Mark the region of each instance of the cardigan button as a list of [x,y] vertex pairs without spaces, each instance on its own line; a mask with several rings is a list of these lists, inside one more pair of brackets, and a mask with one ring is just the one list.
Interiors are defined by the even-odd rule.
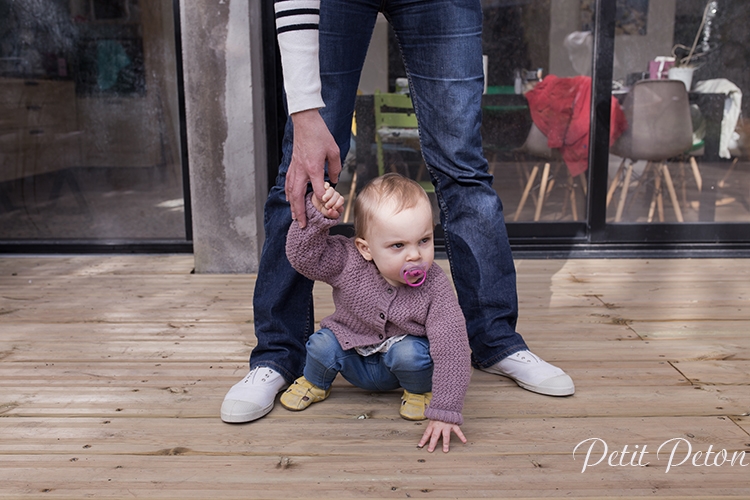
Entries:
[[384,313],[381,312],[379,315],[380,319],[385,319],[385,317]]
[[388,294],[392,294],[393,293],[393,289],[389,288],[388,287],[387,292]]
[[382,340],[383,339],[383,335],[381,334],[377,335],[380,337],[378,338]]

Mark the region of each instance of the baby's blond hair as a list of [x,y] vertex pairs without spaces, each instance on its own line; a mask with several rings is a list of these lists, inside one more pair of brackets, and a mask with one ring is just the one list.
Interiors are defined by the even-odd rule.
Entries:
[[431,206],[427,194],[419,183],[402,175],[395,173],[388,173],[370,181],[357,196],[354,203],[354,219],[355,237],[366,239],[367,229],[372,222],[379,208],[386,202],[392,201],[395,205],[396,213],[406,209],[415,207],[421,200]]

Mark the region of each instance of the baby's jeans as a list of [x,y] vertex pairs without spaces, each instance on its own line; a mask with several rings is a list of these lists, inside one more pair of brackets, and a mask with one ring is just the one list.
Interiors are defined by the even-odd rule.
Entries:
[[343,350],[331,329],[322,328],[309,337],[307,344],[307,357],[304,373],[305,378],[314,385],[326,390],[330,387],[338,373],[354,386],[371,391],[389,391],[400,387],[412,393],[419,394],[431,391],[433,366],[429,351],[429,343],[426,338],[409,335],[392,345],[387,352],[363,356],[354,349]]

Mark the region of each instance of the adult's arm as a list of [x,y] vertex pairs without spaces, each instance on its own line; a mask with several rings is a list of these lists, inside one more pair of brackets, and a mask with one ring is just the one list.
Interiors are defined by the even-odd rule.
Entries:
[[324,196],[324,170],[327,161],[331,182],[336,184],[341,168],[340,151],[318,110],[325,105],[322,99],[319,60],[319,24],[320,0],[275,0],[276,29],[281,56],[288,110],[294,126],[294,140],[292,157],[285,181],[285,193],[291,206],[292,216],[303,228],[306,224],[305,197],[308,181],[319,199]]

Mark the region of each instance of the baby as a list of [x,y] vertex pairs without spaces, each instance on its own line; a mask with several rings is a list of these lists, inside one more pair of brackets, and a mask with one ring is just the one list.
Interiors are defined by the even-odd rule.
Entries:
[[321,329],[309,337],[304,376],[297,379],[281,397],[280,402],[287,409],[297,411],[328,398],[332,384],[338,373],[355,386],[371,391],[385,391],[404,388],[399,415],[408,420],[431,420],[418,445],[432,452],[442,437],[444,451],[448,451],[452,431],[464,444],[466,440],[461,430],[463,402],[471,374],[469,349],[465,321],[448,277],[434,261],[433,220],[431,205],[426,193],[419,184],[398,174],[387,174],[375,179],[362,189],[355,203],[355,239],[328,233],[343,210],[343,197],[328,184],[323,199],[319,200],[311,193],[307,197],[307,226],[301,229],[295,221],[289,229],[286,250],[290,262],[303,276],[332,285],[335,312],[321,321]]

